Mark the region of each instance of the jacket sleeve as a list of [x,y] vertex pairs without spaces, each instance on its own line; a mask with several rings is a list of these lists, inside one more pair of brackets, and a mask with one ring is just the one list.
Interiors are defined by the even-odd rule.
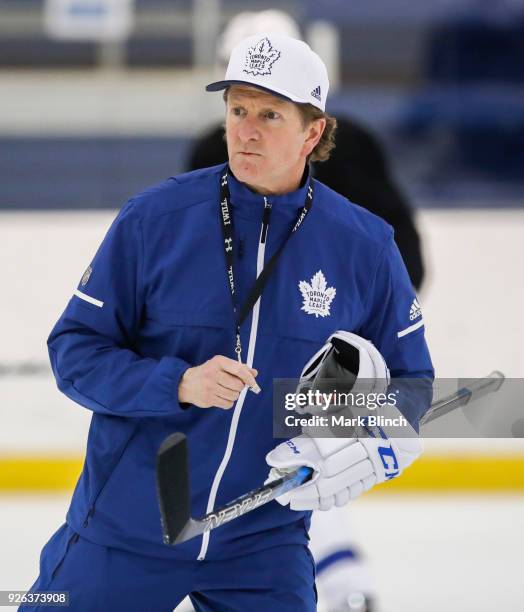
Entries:
[[143,306],[144,289],[142,285],[143,245],[140,218],[134,209],[132,200],[121,211],[113,223],[62,315],[48,337],[48,347],[51,364],[59,389],[72,400],[97,413],[127,417],[140,417],[172,415],[181,408],[178,402],[178,387],[180,379],[190,364],[174,356],[167,356],[157,359],[143,357],[134,348],[134,342],[139,328]]
[[385,360],[397,388],[401,386],[401,400],[398,406],[410,423],[416,428],[420,419],[430,406],[432,395],[432,383],[434,379],[434,371],[424,333],[424,318],[409,276],[397,246],[391,234],[379,257],[374,275],[371,280],[366,299],[365,315],[359,333],[373,343],[381,353]]

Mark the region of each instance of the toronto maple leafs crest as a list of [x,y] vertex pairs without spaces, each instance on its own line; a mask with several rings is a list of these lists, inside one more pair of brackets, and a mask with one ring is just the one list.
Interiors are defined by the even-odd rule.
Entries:
[[265,37],[258,42],[253,46],[249,48],[246,56],[245,65],[243,72],[254,76],[265,75],[270,75],[272,66],[280,58],[281,53],[273,47],[269,39]]
[[311,279],[311,284],[305,281],[300,281],[299,286],[303,299],[303,305],[301,309],[308,314],[314,314],[318,319],[318,316],[325,317],[330,315],[330,306],[336,294],[336,288],[327,286],[326,278],[320,269]]

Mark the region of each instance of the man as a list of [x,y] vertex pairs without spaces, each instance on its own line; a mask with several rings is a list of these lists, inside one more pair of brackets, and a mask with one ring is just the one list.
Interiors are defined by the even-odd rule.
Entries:
[[[225,89],[229,164],[175,177],[133,198],[119,213],[48,341],[51,362],[60,390],[93,412],[84,469],[75,490],[66,521],[43,549],[39,577],[32,590],[69,590],[72,610],[172,610],[188,593],[196,610],[244,610],[307,611],[315,609],[314,565],[306,543],[311,508],[327,508],[369,486],[374,478],[352,481],[353,470],[346,451],[351,444],[358,453],[362,443],[351,439],[332,455],[341,466],[333,496],[324,497],[323,449],[307,459],[315,468],[315,478],[280,503],[270,503],[214,531],[174,547],[163,545],[155,489],[155,455],[162,441],[173,431],[183,431],[188,438],[191,472],[191,509],[198,516],[261,484],[269,473],[265,454],[277,451],[268,464],[284,469],[290,462],[272,437],[272,379],[297,377],[303,365],[335,329],[352,330],[373,341],[396,375],[433,376],[420,314],[415,324],[408,319],[414,291],[387,224],[308,177],[307,159],[328,156],[336,123],[324,113],[328,83],[324,64],[303,42],[270,34],[247,39],[234,49],[225,80],[207,87],[212,90]],[[307,282],[315,288],[309,293],[301,290]],[[259,276],[265,266],[272,274]]]
[[[381,142],[366,126],[343,114],[337,114],[336,147],[325,161],[311,164],[311,169],[314,177],[335,191],[384,219],[393,227],[395,239],[415,289],[419,291],[423,283],[425,273],[421,242],[411,205],[395,179]],[[269,31],[301,39],[300,29],[295,20],[287,13],[278,9],[241,12],[231,19],[221,36],[217,48],[218,70],[225,71],[233,47],[246,37]],[[223,125],[217,125],[208,129],[194,144],[188,157],[188,169],[193,170],[224,163],[228,158]]]
[[[381,217],[393,227],[395,239],[415,289],[419,290],[424,278],[424,269],[421,245],[412,210],[405,196],[399,188],[390,170],[387,158],[379,141],[367,128],[346,116],[337,114],[336,146],[325,161],[309,163],[312,175],[330,188]],[[375,612],[375,589],[363,547],[358,545],[358,537],[346,511],[319,512],[312,516],[310,548],[316,563],[316,583],[320,607],[327,612],[344,609],[342,602],[351,602],[351,612]],[[217,62],[216,71],[221,77],[226,71],[233,48],[247,37],[268,32],[301,39],[299,24],[286,12],[276,8],[260,11],[244,11],[237,14],[228,22],[218,41],[216,52]],[[192,146],[188,159],[188,170],[195,170],[224,163],[228,158],[223,121],[206,131]]]

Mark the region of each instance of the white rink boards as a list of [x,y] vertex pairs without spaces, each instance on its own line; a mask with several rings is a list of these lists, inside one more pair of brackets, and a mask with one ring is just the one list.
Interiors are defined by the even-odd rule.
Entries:
[[[521,583],[521,551],[524,547],[524,496],[489,495],[484,492],[468,496],[431,494],[415,496],[408,494],[364,497],[348,507],[358,542],[369,558],[376,580],[381,612],[490,612],[494,610],[524,611]],[[423,210],[418,214],[426,251],[428,277],[420,298],[427,323],[427,337],[439,377],[479,377],[499,368],[508,376],[524,376],[524,330],[519,318],[524,298],[521,268],[524,211],[488,210]],[[47,364],[45,341],[51,328],[62,311],[116,212],[0,213],[0,256],[5,263],[0,270],[3,318],[0,364],[11,367],[24,362]],[[38,376],[0,375],[0,454],[14,456],[61,454],[66,457],[83,455],[90,413],[59,394],[49,371]],[[0,494],[0,589],[26,589],[36,576],[38,555],[41,547],[63,520],[69,499],[69,495]],[[459,451],[487,454],[524,451],[521,441],[484,441],[435,440],[426,442],[427,453],[440,454]]]
[[[419,217],[426,253],[428,276],[420,297],[427,326],[427,337],[438,377],[474,377],[487,375],[494,369],[500,369],[509,377],[524,377],[524,329],[519,316],[524,300],[524,285],[521,280],[522,237],[524,233],[524,211],[494,210],[422,210]],[[11,262],[0,267],[0,285],[3,289],[3,319],[0,364],[10,366],[31,361],[47,368],[46,337],[60,315],[116,213],[112,211],[0,213],[0,257],[3,262]],[[4,452],[39,452],[47,449],[83,452],[89,412],[74,404],[58,392],[48,369],[46,374],[35,376],[2,376],[0,391],[0,449]]]

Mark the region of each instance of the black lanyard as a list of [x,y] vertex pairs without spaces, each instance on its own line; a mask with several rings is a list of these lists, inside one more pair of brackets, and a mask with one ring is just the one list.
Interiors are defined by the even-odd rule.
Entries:
[[[224,244],[224,250],[227,270],[228,282],[231,294],[236,328],[236,344],[235,351],[240,362],[242,350],[240,336],[240,327],[256,304],[284,248],[292,234],[297,231],[302,224],[313,203],[313,181],[309,180],[305,202],[288,237],[281,246],[273,255],[263,269],[250,290],[247,299],[238,313],[233,264],[234,247],[232,217],[228,179],[229,168],[227,165],[221,177],[220,214]],[[265,243],[270,220],[272,205],[264,196],[264,207],[263,224],[260,239],[260,245]]]

